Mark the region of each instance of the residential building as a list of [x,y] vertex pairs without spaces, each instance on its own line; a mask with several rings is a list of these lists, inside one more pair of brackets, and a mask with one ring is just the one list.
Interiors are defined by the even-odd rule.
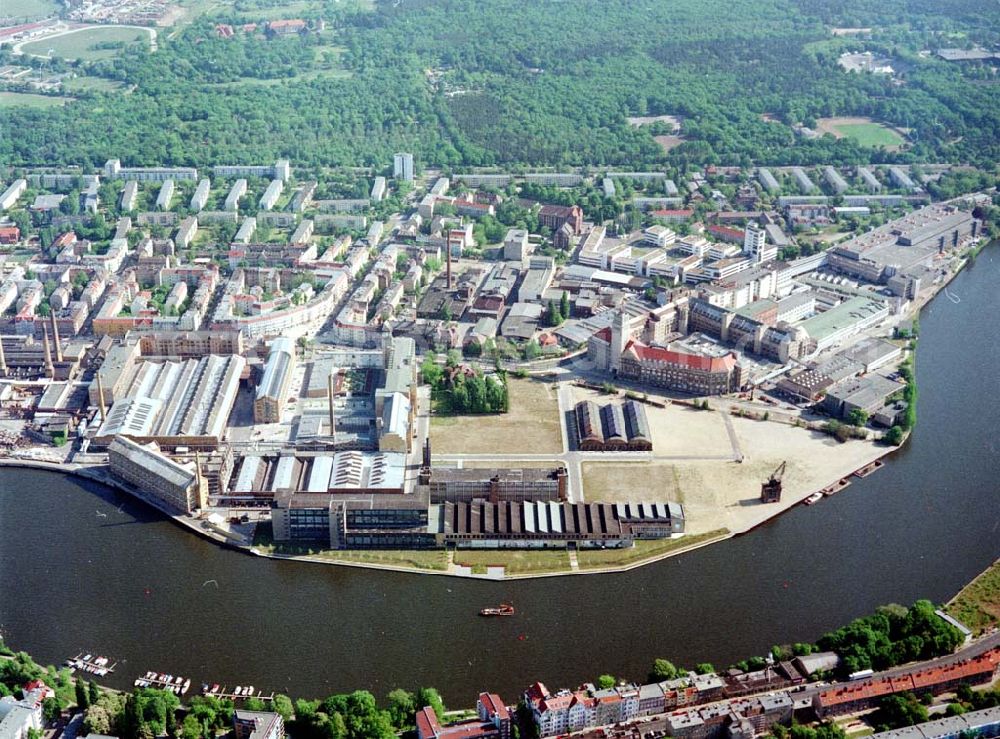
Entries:
[[9,185],[0,196],[0,211],[5,211],[10,209],[27,189],[27,181],[23,178],[18,178]]
[[393,161],[393,177],[396,179],[401,179],[405,181],[412,181],[414,177],[414,166],[413,155],[410,153],[395,153]]
[[235,739],[282,739],[285,735],[284,722],[280,714],[269,712],[260,712],[238,709],[233,712],[233,727]]

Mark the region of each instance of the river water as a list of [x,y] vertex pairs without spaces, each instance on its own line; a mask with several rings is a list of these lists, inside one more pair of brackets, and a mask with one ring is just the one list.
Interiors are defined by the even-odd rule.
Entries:
[[[958,304],[941,294],[921,315],[918,425],[909,443],[879,472],[815,506],[797,508],[744,536],[623,574],[495,583],[273,561],[222,549],[170,523],[150,509],[100,485],[52,473],[0,468],[0,628],[8,643],[46,663],[58,663],[80,651],[106,654],[122,663],[107,683],[122,688],[148,669],[206,680],[313,697],[362,687],[383,695],[394,687],[436,686],[452,706],[471,706],[479,689],[493,689],[510,701],[533,680],[570,688],[603,672],[641,680],[655,656],[689,666],[708,660],[721,666],[768,649],[773,643],[809,640],[881,604],[927,598],[943,602],[1000,554],[1000,402],[1000,331],[995,298],[1000,277],[1000,250],[994,244],[950,285]],[[516,603],[518,615],[511,619],[480,619],[478,608],[506,600]]]

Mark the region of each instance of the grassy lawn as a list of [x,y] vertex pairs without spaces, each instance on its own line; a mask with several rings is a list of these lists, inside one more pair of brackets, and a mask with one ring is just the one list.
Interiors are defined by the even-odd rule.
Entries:
[[677,539],[651,540],[637,541],[633,547],[624,549],[588,550],[580,550],[577,556],[580,569],[588,569],[624,566],[666,553],[725,536],[729,531],[724,528],[701,534],[684,536]]
[[98,77],[84,76],[65,80],[63,81],[63,89],[69,92],[120,92],[126,88],[121,82]]
[[978,634],[1000,623],[1000,559],[965,587],[948,605],[945,609],[947,613],[960,621]]
[[53,0],[5,0],[0,6],[0,18],[22,21],[29,19],[41,18],[53,15],[58,11],[58,3]]
[[675,464],[642,461],[633,463],[617,463],[586,462],[582,464],[582,476],[584,499],[592,502],[683,502],[683,495]]
[[567,550],[456,550],[453,558],[454,564],[472,567],[475,573],[485,573],[487,566],[503,566],[507,575],[522,574],[535,574],[547,572],[564,572],[570,570],[569,556]]
[[11,107],[23,107],[46,108],[64,105],[72,100],[72,98],[64,97],[56,97],[36,94],[4,91],[0,91],[0,109]]
[[96,48],[103,44],[129,44],[141,41],[148,43],[149,35],[146,31],[133,28],[115,27],[107,26],[81,29],[58,37],[43,39],[26,44],[21,48],[24,53],[47,57],[51,49],[52,55],[69,59],[79,59],[87,61],[110,58],[119,55],[121,48]]
[[843,137],[855,140],[859,145],[867,147],[897,147],[904,143],[904,139],[899,134],[878,123],[847,123],[834,126]]
[[494,452],[498,454],[558,454],[562,452],[562,441],[555,385],[528,379],[508,378],[510,397],[510,411],[504,414],[473,416],[432,416],[430,433],[433,452],[441,454],[480,454]]

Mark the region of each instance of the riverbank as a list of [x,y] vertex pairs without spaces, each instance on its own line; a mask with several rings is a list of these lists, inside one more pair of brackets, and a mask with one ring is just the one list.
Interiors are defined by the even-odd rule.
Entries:
[[[69,475],[96,482],[134,497],[149,505],[176,524],[215,544],[253,556],[278,560],[411,574],[434,575],[495,581],[528,580],[576,575],[590,575],[624,573],[709,546],[748,532],[800,503],[808,494],[800,490],[790,492],[790,497],[777,507],[760,506],[761,513],[741,518],[742,528],[735,530],[724,528],[687,534],[669,539],[640,541],[630,548],[594,550],[547,550],[536,553],[540,555],[565,554],[564,564],[557,568],[538,567],[520,571],[508,562],[522,550],[431,550],[445,557],[442,566],[430,565],[419,557],[407,557],[416,561],[410,564],[385,562],[386,554],[378,550],[352,550],[340,558],[337,551],[292,553],[279,551],[270,546],[258,546],[210,523],[207,519],[180,515],[166,508],[160,501],[114,479],[101,466],[65,465],[35,460],[0,458],[0,467],[26,468]],[[853,461],[845,476],[858,469]],[[876,458],[893,451],[890,447]],[[469,564],[471,560],[482,564]]]

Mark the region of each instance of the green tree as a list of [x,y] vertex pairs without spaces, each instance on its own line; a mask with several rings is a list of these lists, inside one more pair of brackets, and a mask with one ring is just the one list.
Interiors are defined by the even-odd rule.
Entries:
[[388,693],[388,710],[394,727],[398,729],[403,729],[413,724],[416,709],[414,693],[398,688]]
[[859,408],[855,408],[850,411],[847,418],[849,423],[857,427],[863,427],[868,423],[869,415],[867,412]]
[[665,659],[659,658],[654,660],[653,666],[648,676],[649,683],[660,682],[673,679],[677,677],[679,672],[673,663]]
[[904,436],[904,431],[899,425],[895,425],[883,434],[883,441],[887,444],[897,446],[902,443]]
[[204,728],[202,724],[194,714],[188,714],[184,719],[182,726],[181,735],[182,739],[199,739],[203,736]]
[[281,716],[286,723],[290,722],[294,716],[294,707],[291,700],[287,695],[281,694],[276,694],[272,702],[272,709]]
[[614,676],[607,674],[603,674],[598,677],[596,684],[597,687],[602,690],[613,688],[617,682]]
[[421,688],[417,691],[415,703],[415,709],[419,710],[425,707],[430,706],[440,721],[442,719],[446,710],[442,698],[436,689],[432,688]]
[[564,320],[570,317],[571,311],[571,307],[568,292],[563,291],[560,303],[560,313],[563,319]]
[[887,696],[880,701],[879,708],[872,719],[880,731],[887,731],[914,725],[928,721],[928,711],[915,697],[912,693],[906,692]]
[[702,675],[716,672],[714,666],[710,663],[698,663],[695,668],[695,672]]
[[77,677],[75,681],[75,690],[76,704],[80,709],[85,711],[90,705],[90,695],[84,681],[81,677]]

